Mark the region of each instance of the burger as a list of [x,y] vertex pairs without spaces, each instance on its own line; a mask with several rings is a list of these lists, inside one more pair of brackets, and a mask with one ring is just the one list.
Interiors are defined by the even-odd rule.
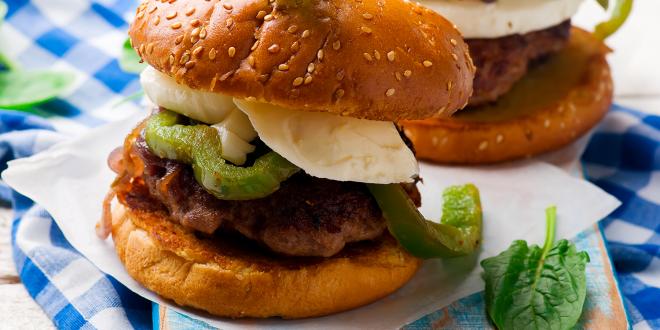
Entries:
[[118,174],[104,203],[104,216],[96,230],[101,237],[112,236],[118,255],[129,274],[145,287],[174,302],[225,317],[270,317],[297,318],[324,315],[364,305],[391,293],[406,283],[418,270],[422,258],[459,255],[473,251],[480,239],[480,212],[478,195],[470,185],[446,192],[454,217],[444,224],[432,224],[419,215],[418,163],[395,122],[447,116],[463,106],[471,95],[474,67],[460,34],[452,24],[434,12],[411,2],[398,0],[316,0],[168,1],[148,0],[141,3],[129,32],[132,46],[148,67],[141,75],[142,87],[154,105],[152,113],[127,136],[123,145],[109,156],[109,166]]
[[457,164],[476,164],[493,163],[528,157],[558,149],[570,143],[586,133],[602,119],[612,103],[613,85],[606,56],[610,50],[601,40],[622,24],[630,10],[630,1],[619,1],[612,20],[599,26],[595,35],[571,25],[571,19],[583,0],[424,0],[423,3],[455,23],[466,39],[476,70],[473,93],[466,108],[449,118],[404,122],[405,131],[415,147],[419,158],[442,163]]

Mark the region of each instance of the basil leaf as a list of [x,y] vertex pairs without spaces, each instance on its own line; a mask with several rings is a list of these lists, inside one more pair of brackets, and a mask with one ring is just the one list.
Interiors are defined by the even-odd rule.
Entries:
[[498,329],[571,329],[579,321],[586,295],[586,278],[585,267],[590,258],[586,252],[578,252],[573,244],[566,240],[561,240],[554,244],[555,208],[546,209],[548,224],[546,239],[543,249],[535,245],[529,246],[522,240],[514,241],[508,249],[497,256],[485,259],[481,263],[483,268],[486,285],[485,297],[488,314]]
[[37,104],[45,102],[58,96],[69,87],[74,80],[73,74],[59,72],[29,71],[7,71],[5,72],[0,72],[0,108],[13,109],[24,109]]
[[121,69],[126,72],[140,74],[146,66],[147,66],[138,55],[131,45],[130,41],[131,40],[127,38],[123,44],[121,56],[119,60],[119,64]]
[[613,10],[610,18],[606,21],[600,23],[595,27],[594,34],[598,39],[604,40],[611,35],[617,31],[625,22],[629,16],[632,9],[633,4],[633,0],[616,0],[616,4]]

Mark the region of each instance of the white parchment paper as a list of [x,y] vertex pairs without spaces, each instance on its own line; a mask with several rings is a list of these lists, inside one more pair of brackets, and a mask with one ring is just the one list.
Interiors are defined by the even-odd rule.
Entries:
[[59,144],[48,150],[31,157],[10,162],[9,167],[2,175],[4,180],[15,189],[46,208],[53,217],[70,243],[103,271],[111,275],[139,295],[224,329],[248,327],[288,328],[294,326],[317,329],[361,327],[373,329],[394,328],[415,320],[456,300],[483,289],[478,261],[503,251],[514,239],[525,239],[532,243],[542,244],[545,232],[544,209],[550,205],[557,205],[559,214],[557,237],[570,238],[606,216],[620,204],[617,200],[592,184],[570,175],[555,166],[532,160],[497,166],[463,168],[421,164],[421,171],[425,183],[419,186],[423,197],[422,212],[431,219],[439,219],[441,211],[441,192],[447,185],[473,183],[480,188],[484,212],[484,230],[482,251],[475,256],[448,260],[427,261],[419,273],[403,288],[394,294],[373,304],[348,312],[326,317],[293,321],[275,319],[263,320],[228,320],[211,317],[199,312],[183,309],[147,290],[129,277],[115,253],[111,240],[101,241],[96,237],[94,227],[101,214],[101,203],[114,176],[105,163],[110,151],[121,144],[125,136],[139,119],[133,118],[113,123],[91,131],[81,137]]

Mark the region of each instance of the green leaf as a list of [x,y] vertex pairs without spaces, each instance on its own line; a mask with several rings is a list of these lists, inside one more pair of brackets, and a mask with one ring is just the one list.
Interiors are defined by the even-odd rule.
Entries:
[[608,20],[598,24],[595,28],[594,34],[598,39],[604,40],[611,35],[617,31],[625,22],[629,16],[632,9],[633,4],[633,0],[616,0],[616,4],[612,12],[611,16]]
[[147,66],[138,55],[131,45],[130,41],[127,37],[123,45],[122,52],[121,56],[119,60],[120,67],[123,71],[131,73],[141,73],[146,66]]
[[555,212],[552,208],[547,211],[548,227],[545,244],[543,249],[535,245],[529,246],[522,240],[514,241],[508,249],[497,256],[486,259],[481,262],[483,268],[486,285],[485,297],[488,314],[498,329],[570,329],[574,327],[581,315],[586,295],[586,263],[590,262],[587,252],[578,252],[573,244],[566,240],[560,240],[555,244],[551,244],[554,237]]
[[45,102],[58,96],[69,87],[74,80],[73,74],[58,72],[36,71],[32,72],[24,71],[8,71],[0,73],[0,108],[13,109],[25,109],[37,104]]

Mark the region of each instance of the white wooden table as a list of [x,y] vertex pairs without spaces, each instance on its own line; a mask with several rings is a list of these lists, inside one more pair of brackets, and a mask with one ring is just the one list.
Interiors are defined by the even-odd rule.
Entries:
[[[657,57],[660,52],[660,45],[657,41],[657,31],[660,31],[660,20],[655,16],[660,10],[660,0],[637,0],[629,22],[607,42],[616,52],[609,58],[613,69],[617,96],[615,101],[619,104],[660,115],[660,67],[657,63]],[[10,239],[12,213],[9,209],[0,207],[0,330],[9,329],[52,329],[53,325],[40,308],[29,296],[16,273],[11,254]],[[582,26],[590,26],[604,17],[593,0],[587,0],[573,21]]]
[[13,216],[12,211],[6,208],[0,208],[0,329],[50,329],[54,328],[53,324],[36,303],[31,298],[25,288],[21,283],[13,264],[10,241],[11,225]]

